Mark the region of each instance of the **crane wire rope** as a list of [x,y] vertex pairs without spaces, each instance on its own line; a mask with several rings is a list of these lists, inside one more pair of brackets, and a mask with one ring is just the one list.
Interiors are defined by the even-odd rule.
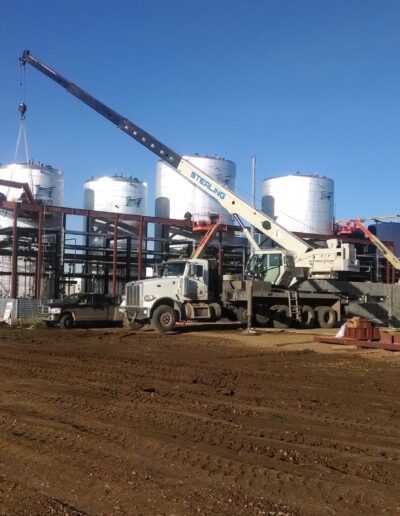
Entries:
[[[19,91],[20,101],[18,106],[18,110],[20,114],[19,127],[16,146],[14,156],[14,164],[17,164],[18,155],[21,143],[21,137],[23,141],[26,163],[29,169],[29,186],[33,192],[33,178],[31,164],[29,157],[27,134],[25,122],[27,109],[25,101],[26,97],[26,71],[25,67],[21,63],[20,68]],[[15,179],[14,178],[14,168],[12,168],[11,176],[11,180]],[[7,192],[7,199],[10,192],[10,186]]]

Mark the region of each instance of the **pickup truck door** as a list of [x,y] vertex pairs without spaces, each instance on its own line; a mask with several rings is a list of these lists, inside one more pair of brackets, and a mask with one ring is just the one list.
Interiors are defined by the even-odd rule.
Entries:
[[75,318],[77,322],[84,321],[91,321],[93,318],[93,296],[90,294],[86,295],[82,295],[79,300],[74,310]]
[[101,294],[93,294],[93,320],[100,321],[107,321],[109,317],[109,305],[105,296]]

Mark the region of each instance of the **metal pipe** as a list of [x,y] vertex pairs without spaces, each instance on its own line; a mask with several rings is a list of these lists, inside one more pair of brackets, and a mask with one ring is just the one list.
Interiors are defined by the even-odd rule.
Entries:
[[142,216],[139,224],[138,245],[138,255],[137,259],[138,263],[138,271],[137,269],[138,280],[140,280],[142,276],[142,269],[143,249],[143,218]]
[[[251,158],[252,168],[252,205],[255,209],[256,207],[256,158],[254,154]],[[251,228],[251,233],[254,240],[255,234],[255,229],[253,225]]]
[[18,280],[17,276],[18,272],[17,268],[18,262],[18,228],[17,224],[18,214],[18,209],[17,205],[14,205],[13,216],[13,222],[12,245],[11,270],[11,298],[13,299],[17,298],[17,294]]
[[38,249],[36,267],[36,271],[35,294],[35,299],[40,299],[41,295],[41,287],[42,271],[43,255],[42,253],[43,249],[42,242],[43,220],[43,205],[39,211],[38,230]]
[[131,277],[131,264],[132,240],[132,236],[131,238],[130,236],[126,238],[126,267],[125,282],[127,283],[130,281]]
[[252,205],[255,209],[256,205],[256,157],[254,154],[251,159],[252,161]]
[[222,235],[222,232],[219,232],[218,251],[218,274],[221,275],[222,275],[223,255]]
[[114,233],[113,250],[112,273],[112,295],[114,298],[117,294],[117,257],[118,235],[118,215],[116,215],[114,221]]

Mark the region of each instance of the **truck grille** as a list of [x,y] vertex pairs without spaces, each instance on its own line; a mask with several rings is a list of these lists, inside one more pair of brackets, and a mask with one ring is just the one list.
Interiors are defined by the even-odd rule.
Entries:
[[39,314],[43,315],[51,313],[50,312],[50,308],[47,306],[40,305],[38,310]]
[[126,306],[129,307],[140,307],[142,306],[141,299],[141,289],[142,283],[137,283],[139,284],[132,284],[127,286],[126,293]]

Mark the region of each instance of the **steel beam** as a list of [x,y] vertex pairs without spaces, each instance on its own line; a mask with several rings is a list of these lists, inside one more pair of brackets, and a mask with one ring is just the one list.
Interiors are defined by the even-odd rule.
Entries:
[[13,222],[12,245],[11,268],[11,298],[13,299],[17,298],[18,286],[18,227],[17,223],[18,219],[18,206],[14,204],[13,217]]
[[43,247],[42,243],[43,223],[43,205],[39,211],[38,230],[38,249],[36,265],[36,271],[35,294],[35,298],[40,300],[41,294],[42,267],[43,259]]
[[34,197],[28,183],[17,182],[3,179],[0,179],[0,185],[10,187],[10,188],[23,189],[29,204],[33,204],[34,202]]
[[118,240],[118,221],[119,215],[115,215],[114,222],[114,234],[113,249],[112,272],[112,295],[114,298],[117,294],[117,262]]
[[142,277],[142,272],[143,250],[143,229],[144,217],[141,217],[140,224],[139,223],[138,244],[137,256],[138,266],[137,275],[139,281]]

